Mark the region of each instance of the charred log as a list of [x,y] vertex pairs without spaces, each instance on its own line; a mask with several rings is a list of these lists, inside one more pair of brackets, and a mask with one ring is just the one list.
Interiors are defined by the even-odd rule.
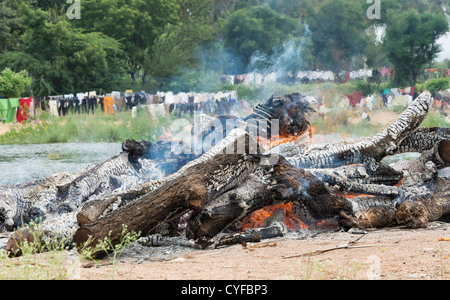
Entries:
[[[317,146],[313,146],[293,156],[287,158],[290,163],[302,168],[334,168],[347,165],[356,164],[364,164],[369,169],[373,171],[377,170],[382,159],[387,156],[395,154],[398,151],[401,144],[407,137],[416,131],[427,115],[432,106],[432,98],[430,92],[424,92],[415,100],[399,118],[397,121],[374,137],[354,142],[347,142],[331,145]],[[415,145],[419,144],[411,141]]]
[[[21,186],[20,195],[16,187],[5,187],[0,203],[0,221],[14,226],[24,215],[28,221],[35,215],[46,216],[46,225],[53,221],[61,223],[62,216],[69,216],[67,221],[74,230],[74,242],[79,246],[88,241],[91,247],[107,236],[116,244],[122,235],[121,225],[127,225],[129,231],[140,232],[144,236],[156,233],[159,227],[191,211],[186,230],[186,238],[194,239],[203,246],[227,244],[236,241],[261,238],[264,234],[244,235],[224,233],[253,212],[271,205],[292,203],[296,216],[310,228],[318,228],[320,224],[350,228],[355,227],[368,228],[394,226],[421,227],[450,213],[449,180],[437,177],[437,170],[450,166],[450,134],[448,129],[434,128],[418,128],[431,106],[431,95],[426,92],[419,96],[398,120],[373,138],[330,145],[305,148],[295,143],[287,144],[267,152],[257,142],[250,120],[268,121],[272,117],[286,113],[281,131],[296,135],[304,132],[309,125],[303,114],[298,95],[271,98],[269,107],[259,106],[249,118],[236,123],[239,127],[214,144],[210,150],[200,155],[184,156],[181,163],[172,163],[170,159],[177,157],[165,142],[155,143],[128,141],[123,145],[124,153],[78,174],[60,178],[54,178]],[[380,162],[384,157],[411,151],[420,152],[422,156],[415,160],[386,166]],[[165,162],[175,172],[170,175],[159,167]],[[159,170],[158,180],[151,180],[152,170]],[[74,226],[75,215],[79,227]]]

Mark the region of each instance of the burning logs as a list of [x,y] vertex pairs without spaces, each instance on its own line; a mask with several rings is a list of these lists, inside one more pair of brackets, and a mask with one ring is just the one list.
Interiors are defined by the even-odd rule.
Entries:
[[[450,200],[449,179],[437,177],[437,171],[450,165],[450,129],[440,128],[419,128],[431,107],[431,95],[426,91],[414,101],[395,123],[372,138],[330,145],[305,147],[293,141],[267,151],[264,147],[288,133],[296,137],[306,132],[309,126],[307,116],[312,110],[299,94],[271,98],[265,105],[258,106],[253,114],[244,119],[232,118],[234,131],[213,135],[225,137],[214,141],[205,153],[183,155],[175,164],[169,163],[173,172],[168,174],[158,167],[172,158],[181,156],[167,150],[167,142],[155,143],[128,141],[123,145],[124,153],[104,163],[57,183],[46,181],[23,187],[22,194],[29,195],[26,201],[20,200],[15,189],[9,186],[6,200],[0,207],[0,221],[5,220],[14,225],[23,212],[29,213],[37,190],[45,191],[47,208],[65,204],[66,211],[58,210],[59,215],[69,214],[76,215],[77,224],[74,228],[73,240],[78,246],[88,242],[91,247],[108,236],[114,244],[119,242],[123,224],[131,231],[140,232],[144,236],[157,233],[161,225],[173,222],[176,228],[178,218],[189,213],[185,233],[186,237],[197,241],[200,246],[227,244],[232,241],[255,240],[264,235],[263,230],[253,236],[245,231],[244,220],[257,211],[275,205],[280,205],[275,214],[287,215],[287,206],[297,227],[315,229],[325,228],[379,227],[396,226],[421,227],[450,213]],[[386,166],[381,162],[384,157],[411,151],[422,153],[418,159]],[[200,136],[202,142],[211,140],[209,134],[226,123],[223,117],[214,126],[206,124]],[[280,119],[280,135],[273,134],[275,117]],[[271,128],[263,130],[263,139],[259,135],[259,124],[271,124]],[[48,218],[48,208],[42,215]],[[169,230],[173,236],[177,230]],[[13,207],[22,207],[19,212]]]
[[424,92],[417,98],[399,118],[396,122],[372,138],[349,143],[347,142],[331,145],[317,146],[313,146],[298,154],[287,158],[289,162],[301,168],[333,168],[353,164],[363,164],[373,171],[377,169],[381,160],[386,156],[395,154],[404,140],[419,127],[427,115],[432,106],[432,98],[430,92]]

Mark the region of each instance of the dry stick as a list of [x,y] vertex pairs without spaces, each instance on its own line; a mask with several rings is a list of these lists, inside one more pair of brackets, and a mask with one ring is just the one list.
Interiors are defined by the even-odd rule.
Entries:
[[365,234],[357,239],[348,243],[348,244],[343,245],[331,248],[321,250],[317,250],[313,252],[304,253],[304,254],[282,257],[284,259],[289,259],[307,256],[310,256],[317,255],[336,250],[347,249],[367,248],[371,247],[386,246],[391,246],[396,244],[374,244],[368,245],[352,246],[350,246],[355,244],[365,236]]
[[374,244],[370,245],[352,246],[345,244],[347,245],[343,245],[336,247],[322,250],[318,250],[314,252],[311,252],[303,254],[285,257],[281,257],[284,259],[289,259],[301,257],[306,256],[310,256],[317,255],[336,250],[347,249],[369,248],[373,247],[386,246],[393,246],[396,244]]

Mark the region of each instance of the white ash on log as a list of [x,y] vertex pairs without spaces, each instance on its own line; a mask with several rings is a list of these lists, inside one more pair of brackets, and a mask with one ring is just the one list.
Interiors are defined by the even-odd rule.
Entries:
[[[173,221],[187,212],[191,212],[186,231],[187,238],[196,240],[203,245],[209,245],[226,230],[255,211],[275,204],[292,203],[296,216],[311,228],[322,222],[345,228],[360,227],[364,228],[396,226],[421,227],[450,213],[449,180],[437,177],[437,171],[450,163],[449,130],[440,128],[424,129],[419,127],[431,107],[431,95],[426,91],[414,101],[396,122],[371,139],[306,148],[294,143],[286,144],[266,153],[258,144],[245,120],[238,122],[240,128],[234,130],[207,152],[188,163],[170,176],[154,181],[140,181],[129,188],[120,190],[95,199],[85,200],[83,195],[78,211],[79,227],[74,235],[74,241],[79,245],[91,239],[92,246],[111,233],[112,242],[119,242],[121,225],[127,225],[130,231],[141,232],[144,236],[155,233],[155,229],[162,224]],[[384,166],[381,161],[384,157],[409,151],[421,152],[421,158],[403,165]],[[301,116],[288,115],[284,129],[301,135],[309,125],[300,109],[290,109]],[[278,109],[272,111],[275,116],[302,99],[297,95],[282,97],[272,97],[270,102]],[[139,163],[128,162],[133,169],[146,168],[141,157],[150,145],[144,142],[135,144],[137,150],[130,150],[131,160]],[[237,153],[238,146],[243,140],[246,146],[244,153]],[[71,186],[68,179],[69,188],[62,191],[76,190],[76,185]],[[233,238],[221,236],[229,243]],[[261,109],[250,120],[263,113]],[[228,155],[230,148],[236,150]],[[76,182],[84,182],[82,177]]]

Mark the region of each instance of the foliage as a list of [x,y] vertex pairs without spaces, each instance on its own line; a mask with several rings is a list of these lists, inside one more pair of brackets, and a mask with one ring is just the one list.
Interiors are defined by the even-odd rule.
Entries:
[[31,88],[34,94],[40,96],[47,95],[51,92],[58,93],[73,93],[90,89],[111,88],[116,84],[115,74],[120,74],[123,64],[119,59],[123,53],[118,42],[100,33],[86,33],[73,27],[68,20],[61,20],[54,24],[48,21],[46,12],[34,10],[30,7],[23,5],[21,9],[22,17],[22,23],[27,29],[23,36],[24,43],[21,51],[7,52],[0,58],[0,65],[10,66],[16,69],[26,69],[33,78]]
[[[396,85],[413,85],[440,50],[435,42],[448,27],[443,8],[450,9],[448,4],[439,0],[381,0],[381,19],[369,20],[365,14],[370,4],[359,0],[252,0],[240,1],[204,0],[81,0],[81,19],[68,20],[66,13],[71,2],[56,0],[1,0],[0,5],[0,70],[7,67],[18,73],[24,69],[33,79],[28,91],[38,96],[53,94],[67,94],[91,90],[104,91],[131,89],[158,90],[174,89],[178,90],[197,89],[213,90],[219,87],[217,80],[207,83],[221,74],[237,74],[255,70],[269,72],[277,71],[281,74],[293,73],[299,69],[328,69],[335,72],[367,66],[376,69],[388,64],[396,68]],[[375,38],[376,28],[386,27],[386,34],[381,41]]]
[[446,78],[439,78],[437,79],[431,79],[427,81],[423,84],[422,90],[426,90],[430,91],[433,95],[439,91],[448,89],[450,86],[450,79]]
[[420,14],[411,10],[410,12],[399,13],[391,20],[391,24],[387,27],[386,36],[384,40],[384,47],[388,59],[394,65],[395,71],[395,82],[400,85],[408,85],[415,86],[418,76],[422,73],[425,66],[433,61],[441,50],[437,42],[438,38],[447,32],[448,28],[448,23],[444,16],[425,13]]
[[122,223],[122,230],[119,242],[115,244],[112,243],[111,236],[111,230],[108,236],[101,240],[99,242],[95,247],[86,247],[92,240],[88,240],[84,245],[79,245],[80,252],[82,256],[95,262],[95,263],[99,263],[96,259],[96,254],[100,252],[105,253],[113,266],[113,270],[112,277],[113,278],[117,268],[117,264],[126,246],[130,245],[140,238],[141,233],[132,232],[128,232],[128,227]]
[[25,71],[22,71],[18,73],[13,72],[11,69],[7,68],[0,73],[0,95],[6,98],[18,98],[22,96],[25,89],[29,86],[31,82],[31,78],[27,75]]
[[313,55],[315,57],[317,69],[325,69],[333,70],[336,74],[341,70],[347,70],[361,66],[352,66],[351,62],[353,57],[363,54],[367,46],[367,36],[364,31],[367,27],[367,19],[365,13],[365,9],[360,5],[361,1],[328,0],[313,8],[310,15],[307,20],[310,29],[312,33]]
[[[235,54],[242,59],[244,63],[249,64],[252,56],[257,53],[271,56],[277,48],[281,46],[285,41],[302,35],[304,28],[299,22],[292,18],[279,14],[271,9],[267,4],[262,6],[252,7],[238,10],[233,13],[226,19],[226,23],[224,27],[224,33],[225,49]],[[247,70],[241,70],[242,73]]]
[[77,26],[91,32],[100,32],[113,39],[120,42],[124,47],[128,69],[127,72],[132,76],[133,80],[140,76],[144,76],[148,74],[149,70],[145,68],[148,60],[149,51],[159,37],[163,34],[166,27],[170,24],[175,25],[179,23],[179,18],[177,14],[179,7],[178,1],[162,0],[138,0],[126,1],[122,0],[118,1],[114,0],[82,0],[82,7],[83,15],[81,19],[74,22]]

